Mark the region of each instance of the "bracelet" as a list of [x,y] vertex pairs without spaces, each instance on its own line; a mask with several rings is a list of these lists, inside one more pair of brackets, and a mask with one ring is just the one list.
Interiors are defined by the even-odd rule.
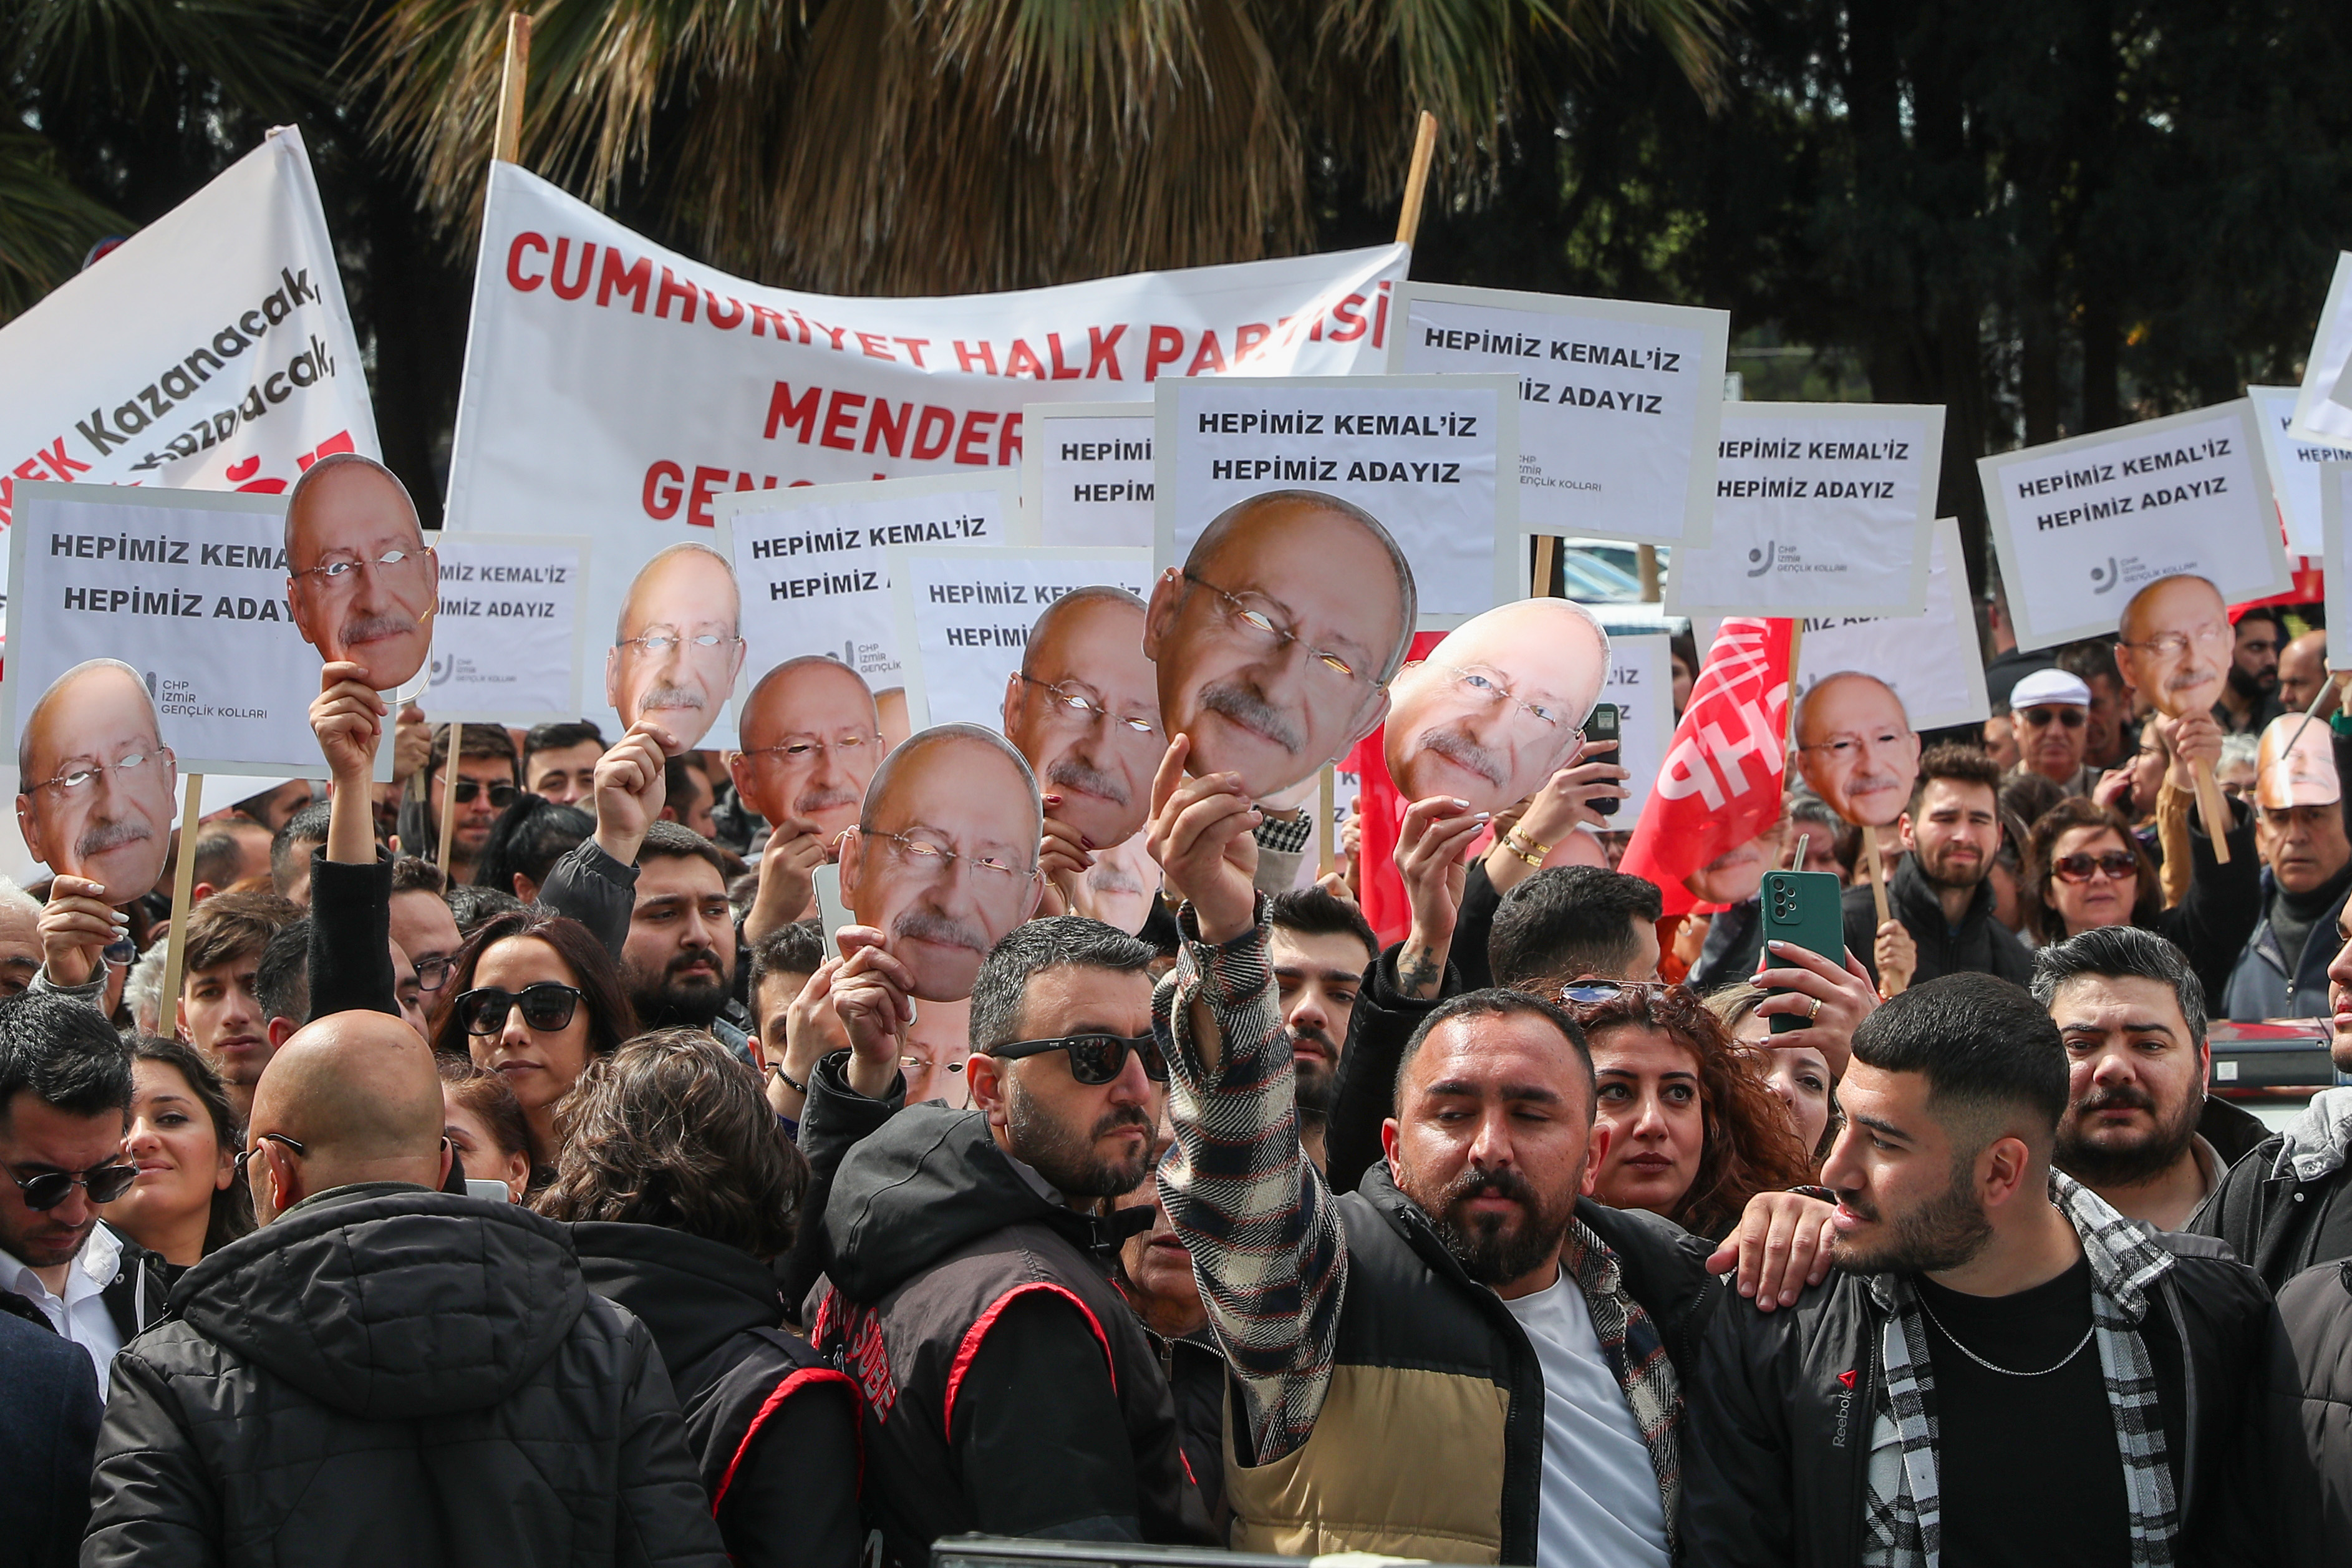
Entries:
[[794,1080],[783,1070],[781,1061],[772,1064],[772,1070],[780,1080],[794,1092],[806,1096],[808,1092],[807,1085],[803,1082]]
[[1500,847],[1533,868],[1539,870],[1543,868],[1544,856],[1531,853],[1520,847],[1514,837],[1507,837]]
[[1528,859],[1530,864],[1540,865],[1556,846],[1535,842],[1530,835],[1527,835],[1521,826],[1516,824],[1506,837],[1506,843],[1523,858]]

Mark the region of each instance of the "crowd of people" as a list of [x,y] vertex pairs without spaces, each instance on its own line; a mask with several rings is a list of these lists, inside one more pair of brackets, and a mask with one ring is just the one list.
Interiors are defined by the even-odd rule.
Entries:
[[[2325,1089],[2278,1132],[2209,1088],[2212,1019],[2319,1018],[2352,1072],[2351,721],[2331,714],[2322,629],[2179,585],[2185,630],[2136,600],[2115,640],[1992,660],[1993,719],[1929,738],[1867,671],[1812,681],[1789,716],[1790,790],[1777,816],[1675,890],[1622,871],[1624,773],[1517,654],[1600,633],[1569,605],[1458,632],[1408,666],[1412,596],[1361,593],[1260,613],[1230,549],[1214,588],[1189,566],[1153,596],[1074,595],[1008,688],[1003,735],[961,725],[905,737],[851,671],[817,660],[725,751],[689,750],[665,723],[439,726],[383,700],[357,662],[327,661],[310,718],[329,782],[272,789],[197,828],[190,907],[63,873],[0,904],[0,1563],[690,1562],[914,1568],[957,1533],[1515,1563],[2321,1563],[2352,1541],[2352,1089]],[[1195,734],[1238,718],[1260,750],[1339,753],[1376,726],[1401,676],[1454,706],[1411,721],[1393,819],[1354,818],[1330,868],[1312,864],[1297,801],[1195,753]],[[1230,620],[1238,652],[1183,724],[1164,722],[1148,661],[1183,616]],[[1761,879],[1789,864],[1839,878],[1844,952],[1767,941]],[[979,844],[957,815],[998,775],[1027,793],[1034,843]],[[2212,710],[2166,710],[2180,663],[2228,659]],[[1343,707],[1286,718],[1278,671],[1306,666]],[[835,873],[856,919],[827,928],[817,884]],[[1400,929],[1375,929],[1368,884],[1393,879]],[[1678,707],[1701,660],[1677,642]],[[2198,801],[2213,767],[2227,822]]]

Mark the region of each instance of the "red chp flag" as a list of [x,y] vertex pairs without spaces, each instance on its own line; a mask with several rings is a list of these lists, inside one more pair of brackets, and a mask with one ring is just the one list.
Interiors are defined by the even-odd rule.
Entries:
[[1722,622],[1675,731],[1652,798],[1636,826],[1619,869],[1649,879],[1661,889],[1667,916],[1688,911],[1696,901],[1684,884],[1692,874],[1762,831],[1780,814],[1786,755],[1784,723],[1788,695],[1792,621],[1734,616]]

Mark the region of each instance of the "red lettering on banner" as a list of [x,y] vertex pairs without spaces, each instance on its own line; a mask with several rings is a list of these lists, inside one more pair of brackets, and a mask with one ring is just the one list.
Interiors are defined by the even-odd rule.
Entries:
[[[739,491],[748,491],[754,489],[753,476],[747,472],[739,472],[734,489]],[[764,477],[764,482],[756,488],[769,489],[772,489],[778,487],[778,476],[770,475]]]
[[569,249],[572,242],[568,237],[559,237],[556,241],[550,279],[552,291],[557,298],[567,301],[578,300],[584,294],[590,283],[598,247],[594,242],[583,242],[581,247],[581,262],[576,278],[567,284],[564,273]]
[[664,459],[656,461],[647,468],[641,495],[643,509],[651,519],[667,521],[677,514],[683,495],[684,474],[678,464]]
[[728,483],[730,473],[727,468],[697,465],[687,507],[687,520],[691,525],[715,528],[715,520],[709,512],[709,503],[718,490]]
[[773,322],[776,338],[781,342],[790,342],[792,335],[782,314],[770,308],[753,301],[750,307],[752,322],[752,335],[756,337],[765,335],[765,324]]
[[859,331],[855,333],[864,353],[869,357],[895,362],[895,357],[889,351],[887,338],[874,333]]
[[706,288],[704,291],[705,306],[705,320],[709,326],[721,331],[732,330],[741,322],[746,313],[744,304],[730,296],[724,300],[728,310],[722,317],[720,297]]
[[1333,306],[1330,311],[1331,320],[1336,323],[1330,334],[1331,342],[1350,342],[1363,335],[1368,324],[1361,314],[1361,308],[1366,300],[1360,293],[1351,293]]
[[1063,363],[1061,336],[1058,332],[1047,333],[1052,380],[1081,378],[1082,373],[1076,366],[1066,366]]
[[857,414],[866,403],[865,395],[836,390],[831,395],[819,444],[839,450],[855,451],[856,446],[852,429]]
[[645,313],[651,279],[651,258],[640,258],[632,265],[624,268],[618,248],[607,246],[599,279],[597,303],[600,308],[608,308],[615,292],[632,296],[634,313]]
[[1089,359],[1086,375],[1089,379],[1094,378],[1102,365],[1108,363],[1110,379],[1123,379],[1116,352],[1118,342],[1127,329],[1125,322],[1111,328],[1108,335],[1098,327],[1089,327]]
[[1188,365],[1184,374],[1189,376],[1201,374],[1207,369],[1222,374],[1227,367],[1217,342],[1215,330],[1211,328],[1204,331],[1200,346]]
[[60,437],[54,440],[48,447],[37,452],[35,460],[46,465],[57,477],[58,480],[69,482],[73,473],[92,471],[89,465],[70,458],[66,452],[66,437]]
[[1252,353],[1258,344],[1273,334],[1271,329],[1262,323],[1248,323],[1237,326],[1234,330],[1234,363],[1238,364]]
[[1160,366],[1172,363],[1181,357],[1185,335],[1180,328],[1155,325],[1150,329],[1143,379],[1148,382],[1156,380]]
[[916,461],[935,460],[946,452],[955,431],[955,418],[951,411],[937,405],[926,405],[918,419],[911,457]]
[[918,368],[926,368],[921,351],[925,347],[929,345],[930,340],[902,337],[897,337],[893,341],[908,347],[914,365]]
[[833,349],[839,352],[843,347],[843,339],[847,331],[846,328],[828,327],[812,318],[795,318],[803,320],[803,327],[814,327],[816,331],[822,333],[827,337]]
[[1015,411],[1004,414],[998,446],[997,466],[1005,467],[1018,464],[1022,455],[1022,413]]
[[525,278],[520,269],[525,251],[535,249],[541,257],[550,253],[546,238],[535,232],[524,231],[516,235],[510,246],[506,272],[509,286],[518,292],[531,292],[545,280],[545,274]]
[[1016,338],[1007,357],[1004,374],[1008,378],[1024,374],[1042,381],[1046,378],[1045,367],[1023,339]]
[[968,374],[971,373],[975,362],[984,366],[984,373],[992,375],[997,374],[993,347],[984,340],[977,345],[976,352],[961,340],[957,340],[954,344],[960,370]]
[[1376,315],[1372,331],[1371,345],[1376,348],[1382,345],[1389,302],[1389,283],[1384,280],[1377,285],[1377,298]]
[[915,405],[910,402],[895,405],[887,398],[876,397],[862,450],[869,455],[875,452],[878,442],[886,447],[890,457],[901,457],[905,437],[914,416]]
[[779,381],[774,384],[767,417],[765,438],[774,440],[780,427],[788,426],[798,429],[800,444],[808,444],[814,438],[821,388],[811,385],[797,401],[791,398],[789,383]]
[[985,448],[990,433],[989,428],[999,416],[993,412],[969,409],[963,417],[961,432],[956,447],[954,459],[957,463],[976,466],[989,466],[992,461]]
[[697,302],[697,289],[691,282],[678,280],[667,267],[663,266],[661,282],[656,296],[655,313],[657,318],[667,319],[668,303],[674,299],[683,301],[679,319],[682,324],[689,324],[694,321]]

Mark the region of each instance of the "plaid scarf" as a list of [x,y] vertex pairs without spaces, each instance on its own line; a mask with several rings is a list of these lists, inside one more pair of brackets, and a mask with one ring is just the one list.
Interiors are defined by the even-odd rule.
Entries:
[[[2125,1475],[2135,1568],[2170,1568],[2179,1522],[2150,1359],[2138,1328],[2151,1306],[2150,1291],[2175,1260],[2090,1190],[2053,1170],[2051,1198],[2076,1230],[2090,1267],[2095,1334]],[[1922,1312],[1907,1275],[1872,1276],[1867,1286],[1886,1318],[1881,1342],[1882,1376],[1875,1405],[1864,1514],[1864,1568],[1937,1568],[1940,1555],[1940,1497],[1937,1461],[1937,1425],[1928,1404],[1934,1386]]]
[[1587,1306],[1602,1354],[1614,1375],[1646,1447],[1661,1496],[1669,1558],[1679,1552],[1676,1521],[1681,1479],[1677,1432],[1685,1408],[1675,1374],[1653,1320],[1623,1288],[1621,1267],[1612,1251],[1581,1221],[1573,1221],[1561,1248],[1560,1264],[1574,1280]]

